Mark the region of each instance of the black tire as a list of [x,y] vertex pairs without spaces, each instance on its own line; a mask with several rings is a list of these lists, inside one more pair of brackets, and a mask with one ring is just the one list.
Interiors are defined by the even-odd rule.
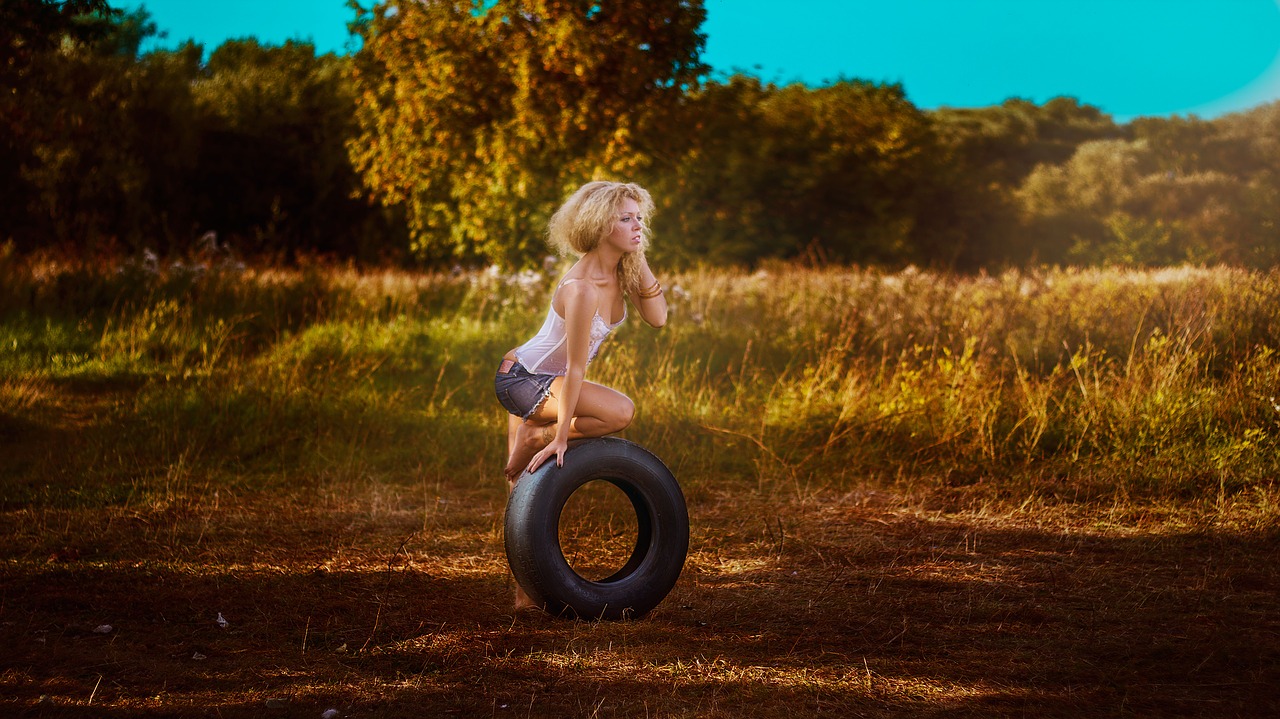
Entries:
[[[522,475],[509,498],[505,519],[505,550],[515,579],[531,598],[553,615],[593,619],[614,619],[640,617],[655,607],[674,588],[688,552],[689,526],[686,502],[675,477],[657,457],[637,444],[614,436],[571,442],[562,467],[549,460],[535,472]],[[608,481],[626,493],[636,511],[637,539],[630,558],[617,572],[597,582],[584,579],[568,565],[560,545],[559,518],[570,496],[586,483],[597,480]]]

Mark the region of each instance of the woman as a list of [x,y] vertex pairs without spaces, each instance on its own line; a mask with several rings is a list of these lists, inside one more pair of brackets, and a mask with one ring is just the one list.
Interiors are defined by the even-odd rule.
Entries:
[[605,436],[629,426],[636,407],[622,392],[584,380],[587,368],[607,335],[627,318],[627,297],[647,324],[659,329],[667,320],[667,306],[662,288],[647,264],[645,222],[654,207],[649,192],[635,184],[598,181],[585,184],[561,206],[549,222],[549,242],[562,254],[572,252],[580,257],[556,287],[545,321],[534,338],[505,354],[494,383],[500,403],[508,410],[508,461],[504,470],[511,489],[525,470],[533,471],[552,457],[561,466],[570,439]]

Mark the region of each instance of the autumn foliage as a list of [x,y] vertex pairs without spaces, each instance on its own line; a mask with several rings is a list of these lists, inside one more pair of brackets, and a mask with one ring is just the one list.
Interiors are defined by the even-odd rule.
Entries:
[[923,110],[911,103],[909,87],[844,78],[820,87],[769,84],[747,75],[713,75],[702,61],[704,8],[701,0],[646,0],[625,4],[570,0],[530,0],[352,3],[351,55],[318,54],[306,42],[267,47],[251,39],[230,41],[210,52],[195,44],[141,53],[143,42],[157,31],[145,12],[119,13],[105,3],[44,1],[4,6],[0,47],[9,59],[1,72],[0,239],[22,252],[54,247],[78,252],[177,254],[208,247],[286,260],[318,254],[378,263],[518,267],[542,262],[544,221],[561,198],[583,180],[604,176],[639,181],[658,199],[653,257],[672,266],[712,264],[755,265],[775,258],[894,267],[911,265],[968,271],[1041,265],[1224,263],[1263,268],[1279,262],[1280,104],[1210,120],[1195,117],[1141,118],[1122,124],[1079,99],[1059,98],[1040,104],[1014,98],[988,108]]

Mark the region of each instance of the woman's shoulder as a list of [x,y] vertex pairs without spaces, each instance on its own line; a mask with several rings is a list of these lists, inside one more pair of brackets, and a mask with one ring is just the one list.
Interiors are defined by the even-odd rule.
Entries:
[[557,293],[565,291],[598,293],[605,291],[610,278],[602,278],[593,276],[589,271],[583,271],[579,268],[575,267],[565,274],[556,286]]
[[586,300],[594,301],[599,298],[600,290],[591,280],[583,278],[566,278],[561,284],[557,291],[558,296],[563,299]]
[[586,278],[567,277],[561,281],[557,288],[553,300],[553,307],[559,304],[558,308],[566,317],[569,311],[577,310],[586,313],[594,313],[600,297],[600,290],[593,282]]

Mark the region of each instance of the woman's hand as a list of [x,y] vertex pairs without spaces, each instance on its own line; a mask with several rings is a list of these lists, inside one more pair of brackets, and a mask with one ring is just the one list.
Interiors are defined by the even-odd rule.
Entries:
[[540,465],[553,456],[555,457],[557,467],[562,467],[564,454],[567,450],[568,439],[557,437],[545,447],[533,456],[528,466],[527,471],[531,473],[535,471]]

